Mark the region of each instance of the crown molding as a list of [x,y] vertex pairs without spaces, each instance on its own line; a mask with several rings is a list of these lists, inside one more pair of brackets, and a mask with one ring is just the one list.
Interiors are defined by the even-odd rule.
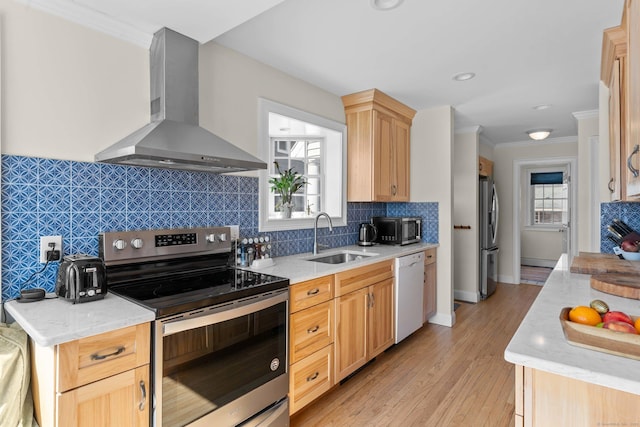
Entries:
[[73,2],[60,0],[15,0],[29,7],[40,10],[73,22],[83,26],[106,34],[142,47],[148,49],[150,46],[153,35],[145,32],[133,26]]
[[495,148],[521,147],[527,146],[528,147],[533,146],[537,146],[545,144],[573,143],[578,143],[578,135],[572,136],[552,138],[548,138],[544,140],[537,141],[529,139],[529,140],[511,142],[495,144]]
[[478,134],[482,132],[483,128],[484,127],[477,125],[473,125],[475,126],[471,126],[459,128],[454,129],[454,134],[462,134],[473,133]]
[[588,119],[598,117],[599,115],[599,110],[586,110],[588,111],[573,112],[572,115],[578,120]]

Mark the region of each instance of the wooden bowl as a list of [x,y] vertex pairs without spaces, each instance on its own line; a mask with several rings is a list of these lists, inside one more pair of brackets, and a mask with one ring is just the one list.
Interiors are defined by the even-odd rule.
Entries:
[[577,346],[607,353],[633,359],[640,360],[640,335],[622,332],[576,323],[569,320],[569,313],[572,307],[566,307],[561,310],[560,316],[560,320],[565,337],[570,344]]

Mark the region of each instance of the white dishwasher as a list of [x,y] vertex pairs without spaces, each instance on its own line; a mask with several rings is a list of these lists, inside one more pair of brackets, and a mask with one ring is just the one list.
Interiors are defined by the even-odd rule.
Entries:
[[397,258],[395,259],[395,343],[397,344],[423,325],[424,263],[424,252],[417,253]]

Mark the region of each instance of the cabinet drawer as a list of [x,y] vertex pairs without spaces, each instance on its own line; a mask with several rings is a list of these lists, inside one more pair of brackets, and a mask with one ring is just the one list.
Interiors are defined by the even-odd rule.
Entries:
[[435,263],[437,259],[436,257],[436,253],[437,249],[435,248],[425,249],[425,255],[424,264],[427,265]]
[[290,322],[290,356],[292,365],[298,361],[333,342],[333,323],[334,301],[332,300],[321,304],[298,312],[291,315]]
[[334,276],[330,275],[295,284],[290,287],[290,312],[294,313],[302,309],[307,308],[334,298]]
[[389,260],[374,264],[341,272],[336,274],[336,296],[340,296],[389,278],[393,277],[394,273],[393,260]]
[[290,414],[294,413],[317,398],[330,389],[333,385],[331,372],[332,366],[333,344],[328,346],[312,354],[299,362],[292,365],[290,371],[290,384],[289,388],[290,392]]
[[145,323],[69,342],[58,346],[58,363],[57,370],[59,374],[56,388],[58,392],[63,392],[134,368],[149,363],[150,355],[150,325]]

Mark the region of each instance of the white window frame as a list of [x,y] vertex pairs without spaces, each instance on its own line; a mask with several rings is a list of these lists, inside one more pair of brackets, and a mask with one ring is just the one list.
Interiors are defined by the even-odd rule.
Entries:
[[[531,230],[557,232],[559,226],[562,226],[563,223],[555,224],[534,224],[534,201],[535,197],[534,188],[531,183],[531,175],[535,173],[556,172],[562,172],[564,177],[567,173],[566,167],[552,167],[550,168],[536,168],[527,170],[526,178],[527,186],[527,223],[525,227],[526,230]],[[567,195],[567,201],[570,201],[569,195]]]
[[[336,132],[341,135],[339,142],[332,142],[342,144],[336,149],[341,155],[341,161],[335,162],[327,162],[323,155],[322,168],[321,199],[328,203],[327,197],[336,197],[334,203],[338,208],[339,214],[331,214],[333,226],[347,226],[346,173],[347,160],[346,145],[347,125],[263,98],[258,98],[258,151],[261,159],[271,166],[272,162],[272,155],[271,144],[272,136],[269,131],[269,114],[273,113],[288,117]],[[269,176],[269,169],[259,171],[259,232],[270,231],[305,229],[313,228],[315,217],[293,218],[277,218],[269,216],[269,201],[272,193],[268,182]],[[339,175],[327,172],[328,163],[332,163]],[[338,178],[335,184],[326,185],[327,180]],[[296,135],[292,138],[302,138],[304,135]]]

